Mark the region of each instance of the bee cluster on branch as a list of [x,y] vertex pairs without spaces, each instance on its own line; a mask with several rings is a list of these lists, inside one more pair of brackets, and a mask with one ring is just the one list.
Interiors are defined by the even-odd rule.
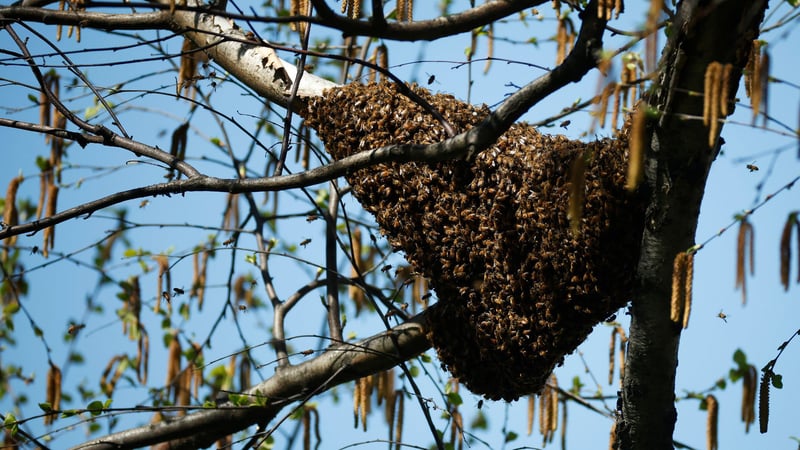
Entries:
[[[606,319],[629,300],[640,247],[644,203],[641,196],[625,190],[628,145],[625,131],[616,138],[583,143],[555,135],[544,135],[525,123],[514,124],[493,146],[478,154],[473,161],[384,163],[351,172],[346,177],[363,208],[372,213],[394,249],[403,252],[415,269],[429,278],[440,302],[430,313],[430,337],[443,366],[471,390],[488,398],[509,400],[541,391],[553,369],[587,337],[594,325]],[[409,143],[426,144],[442,141],[448,137],[438,121],[388,83],[367,85],[353,84],[326,92],[325,97],[312,99],[304,113],[307,125],[315,129],[334,159],[392,144]],[[479,124],[491,112],[485,107],[471,106],[448,95],[434,94],[415,86],[410,87],[435,108],[460,132]],[[571,198],[581,200],[580,216],[570,218]],[[575,166],[583,166],[580,182],[576,182]]]

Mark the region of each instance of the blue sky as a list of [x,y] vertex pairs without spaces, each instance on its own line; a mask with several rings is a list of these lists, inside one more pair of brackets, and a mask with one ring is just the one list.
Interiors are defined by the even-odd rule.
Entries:
[[[736,226],[710,242],[696,257],[693,310],[690,325],[681,338],[676,395],[707,390],[733,366],[732,353],[740,347],[758,369],[777,355],[777,347],[799,328],[800,306],[797,283],[785,293],[779,283],[778,244],[786,214],[798,208],[797,189],[783,191],[752,215],[756,244],[756,275],[748,280],[748,305],[742,306],[740,293],[734,290]],[[741,213],[798,176],[797,141],[772,122],[767,129],[752,128],[745,94],[740,88],[738,108],[721,133],[727,143],[711,170],[697,233],[697,243],[712,237]],[[84,366],[72,366],[65,381],[70,385],[92,377],[116,353],[133,351],[134,343],[120,338],[120,324],[114,312],[120,305],[113,288],[93,292],[98,275],[67,260],[35,271],[31,268],[54,261],[32,254],[25,259],[31,290],[24,304],[50,344],[54,361],[62,365],[71,349],[61,341],[68,320],[84,321],[86,295],[105,307],[105,316],[90,316],[76,348],[88,359]],[[774,369],[784,376],[784,390],[773,390],[769,435],[758,435],[757,426],[746,435],[739,420],[740,382],[716,393],[720,403],[720,448],[796,448],[789,436],[800,436],[792,409],[800,393],[800,343],[792,341]],[[163,170],[147,164],[125,164],[136,157],[119,149],[71,146],[68,159],[76,168],[64,171],[65,183],[83,179],[80,189],[61,189],[60,210],[115,190],[163,181]],[[168,148],[171,131],[187,116],[186,106],[174,100],[174,71],[129,82],[125,89],[158,89],[168,95],[140,97],[135,91],[111,97],[117,104],[128,98],[120,117],[131,135],[149,144]],[[431,89],[468,97],[468,66],[459,66],[470,37],[459,36],[424,45],[412,43],[390,47],[390,64],[403,80],[416,75],[422,85],[435,74]],[[796,84],[771,83],[769,114],[792,127],[797,122],[799,96],[794,45],[798,38],[796,23],[763,36],[769,43],[773,77]],[[191,193],[184,197],[156,198],[141,210],[136,202],[128,202],[129,219],[154,224],[200,223],[218,227],[225,194]],[[318,399],[323,410],[323,448],[339,448],[361,441],[359,448],[384,448],[385,444],[365,443],[387,436],[379,415],[373,413],[367,433],[352,428],[351,385],[337,387],[338,404],[329,395]],[[498,39],[494,47],[496,56],[552,67],[555,45],[547,40],[554,29],[549,7],[540,9],[546,20],[509,21],[496,25],[495,36],[523,41],[536,36],[540,44],[511,46]],[[178,256],[190,253],[211,231],[175,226],[135,229],[130,237],[136,247],[174,255],[173,286],[189,288],[191,282],[191,258],[178,261]],[[49,152],[41,136],[2,127],[0,134],[5,144],[0,151],[0,186],[19,173],[27,176],[20,193],[35,199],[39,192],[35,156]],[[597,377],[605,395],[614,395],[617,387],[606,383],[609,328],[600,324],[591,337],[555,372],[564,387],[580,375],[588,395],[597,390],[590,377]],[[36,415],[36,403],[44,400],[45,349],[20,315],[16,323],[18,347],[2,349],[2,359],[22,366],[37,379],[30,387],[12,381],[15,392],[28,392],[31,406],[17,416]],[[487,76],[482,74],[483,62],[473,66],[471,101],[493,105],[542,71],[525,66],[496,61]],[[268,310],[239,314],[244,343],[230,313],[222,320],[206,360],[222,358],[247,345],[256,345],[267,340],[271,317]],[[302,216],[280,224],[278,239],[287,246],[312,238],[296,255],[321,265],[323,222],[307,222],[302,214],[310,208],[306,200],[282,196],[279,211]],[[230,249],[217,251],[205,307],[185,324],[176,312],[171,319],[195,340],[203,340],[223,308]],[[198,113],[191,125],[189,153],[198,167],[223,177],[234,177],[232,171],[210,160],[227,158],[208,139],[224,136],[209,116]],[[115,225],[110,212],[100,211],[87,220],[71,220],[57,227],[55,251],[70,254],[91,244]],[[606,443],[611,421],[570,403],[566,438],[570,448],[595,448]],[[502,445],[501,427],[525,433],[525,401],[509,405],[486,401],[483,408],[493,432],[476,434],[496,449]],[[568,86],[527,113],[524,120],[538,121],[579,100],[594,96],[599,82],[595,71],[579,83]],[[675,439],[699,449],[704,447],[705,417],[696,400],[680,400]],[[250,125],[261,112],[261,103],[230,86],[221,86],[211,99],[215,107]],[[285,298],[314,275],[313,266],[275,255],[270,260],[279,295]],[[84,71],[97,86],[111,87],[123,79],[164,70],[167,64],[159,62],[89,68]],[[318,292],[304,299],[290,317],[287,329],[290,336],[317,335],[323,325]],[[3,115],[37,123],[38,111],[26,97],[33,91],[1,83]],[[412,402],[407,402],[406,441],[425,448],[433,441]],[[120,54],[99,52],[71,55],[78,64],[148,56],[147,50]],[[62,41],[62,45],[87,50],[125,40],[84,31],[83,44]],[[376,319],[349,317],[348,330],[363,338],[383,329]],[[590,115],[585,111],[571,115],[569,128],[549,130],[577,138],[589,128]],[[116,408],[148,402],[146,391],[122,388],[113,398]],[[164,353],[158,342],[152,342],[151,386],[162,386]],[[230,139],[223,139],[237,156],[247,153],[248,138],[228,124]],[[255,247],[252,239],[242,238],[235,260],[237,274],[249,272],[244,256]],[[613,25],[629,29],[644,22],[644,14],[631,4],[627,13]],[[35,84],[28,69],[1,66],[0,77]],[[55,448],[82,441],[82,430],[57,433]],[[132,259],[117,259],[114,273],[121,279],[139,267]],[[479,398],[463,391],[465,422],[474,417]],[[148,309],[142,317],[152,337],[159,335],[160,318]],[[507,444],[507,448],[540,447],[541,437],[535,434]],[[155,273],[142,276],[143,290],[151,305],[155,299]],[[300,337],[291,341],[297,350],[321,347],[317,339]],[[421,380],[423,393],[441,408],[444,404],[435,388]],[[90,167],[121,167],[110,175],[94,179]],[[22,246],[42,245],[40,235],[19,238]],[[347,212],[359,216],[357,201],[346,196]],[[254,353],[266,364],[272,357],[266,346]],[[70,103],[77,108],[92,106],[88,96]],[[15,49],[5,33],[0,38],[0,49]],[[434,14],[423,5],[417,5],[417,19]],[[609,50],[626,42],[620,37],[605,41]],[[181,41],[175,38],[166,45],[171,52],[179,52]],[[788,9],[774,4],[772,23]],[[486,41],[481,39],[475,56],[486,55]],[[45,432],[39,421],[28,426],[34,434]],[[77,260],[91,260],[92,250],[76,254]],[[44,48],[34,39],[29,43],[35,52]],[[269,364],[260,371],[265,378],[273,372]],[[0,411],[8,411],[12,406],[3,398]],[[150,416],[134,415],[132,421],[148,421]],[[277,145],[275,139],[263,138],[265,146]],[[596,131],[599,137],[612,133],[608,128]],[[748,163],[759,166],[758,172],[747,170]],[[4,109],[23,107],[12,115]],[[317,27],[318,37],[330,33]],[[613,409],[615,400],[607,400],[605,405]],[[617,317],[627,327],[623,313]]]

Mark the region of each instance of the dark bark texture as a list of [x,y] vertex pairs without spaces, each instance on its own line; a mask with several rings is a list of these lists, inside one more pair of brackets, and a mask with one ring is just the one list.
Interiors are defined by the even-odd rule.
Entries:
[[704,76],[707,65],[714,61],[734,65],[730,84],[733,98],[767,5],[767,0],[700,1],[694,0],[681,2],[670,29],[669,40],[662,55],[659,78],[648,100],[659,112],[659,116],[648,124],[649,146],[646,162],[646,183],[651,196],[642,243],[642,253],[637,271],[637,290],[630,312],[632,317],[626,370],[621,399],[621,413],[617,423],[618,449],[673,449],[672,437],[677,416],[674,394],[680,327],[670,321],[670,308],[672,265],[675,255],[692,248],[702,198],[708,173],[719,147],[709,148],[707,127],[702,124],[703,102]]

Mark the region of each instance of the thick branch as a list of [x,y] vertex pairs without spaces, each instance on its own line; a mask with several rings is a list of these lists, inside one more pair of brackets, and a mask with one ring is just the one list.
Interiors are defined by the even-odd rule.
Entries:
[[[152,196],[176,194],[197,191],[208,191],[238,193],[260,191],[271,191],[311,186],[344,175],[349,171],[388,161],[406,162],[413,161],[440,161],[472,156],[487,148],[523,114],[534,105],[551,93],[572,82],[579,80],[596,65],[598,52],[602,49],[602,38],[605,22],[596,17],[594,1],[586,11],[578,39],[573,49],[561,65],[530,83],[511,96],[482,123],[466,132],[438,143],[428,145],[408,144],[393,145],[363,152],[302,173],[268,178],[242,179],[222,179],[198,175],[189,179],[157,184],[115,193],[100,199],[77,206],[40,220],[10,227],[0,230],[0,239],[25,233],[35,232],[70,219],[129,200]],[[124,139],[116,136],[115,141]]]
[[692,247],[707,175],[717,149],[708,148],[708,129],[699,121],[685,118],[703,116],[703,97],[695,94],[704,90],[704,74],[709,62],[731,63],[735,67],[730,79],[732,99],[738,84],[753,41],[756,37],[767,1],[733,0],[718,3],[694,0],[681,2],[661,63],[661,74],[657,91],[649,100],[661,113],[658,123],[654,124],[646,166],[646,181],[651,194],[642,246],[642,253],[637,271],[638,285],[632,306],[627,360],[622,397],[622,416],[617,429],[621,449],[673,449],[672,436],[677,415],[674,403],[675,378],[680,327],[670,321],[672,263],[676,255]]
[[[180,32],[187,31],[186,35],[199,47],[205,50],[209,56],[233,76],[272,102],[285,107],[288,103],[294,79],[297,73],[295,65],[280,59],[274,50],[257,42],[249,43],[247,37],[231,20],[209,13],[202,13],[183,11],[176,11],[174,17],[175,31]],[[297,91],[296,107],[300,107],[299,100],[306,97],[320,96],[325,89],[336,87],[334,83],[309,73],[304,73]],[[189,2],[193,7],[196,2]]]
[[467,32],[529,8],[543,4],[548,0],[529,0],[525,1],[507,0],[501,0],[491,1],[457,14],[443,16],[435,19],[402,23],[403,22],[367,21],[352,19],[336,14],[327,4],[324,0],[311,0],[319,18],[323,18],[324,26],[340,30],[346,35],[356,35],[369,36],[401,41],[435,40],[444,37]]
[[0,16],[22,21],[37,22],[49,25],[53,24],[78,26],[89,28],[111,30],[142,30],[167,29],[171,23],[171,15],[168,10],[144,13],[135,13],[115,14],[73,10],[60,11],[38,7],[22,6],[10,6],[0,7]]
[[342,344],[331,348],[317,358],[301,364],[282,368],[272,377],[246,392],[250,396],[269,399],[265,407],[235,407],[228,403],[222,404],[217,409],[203,410],[173,421],[143,426],[95,439],[75,448],[77,449],[124,449],[137,448],[171,440],[170,449],[183,448],[190,449],[207,447],[222,436],[234,433],[257,423],[266,423],[275,418],[284,406],[343,383],[390,368],[421,353],[431,346],[426,339],[425,318],[423,313],[392,329],[353,344]]

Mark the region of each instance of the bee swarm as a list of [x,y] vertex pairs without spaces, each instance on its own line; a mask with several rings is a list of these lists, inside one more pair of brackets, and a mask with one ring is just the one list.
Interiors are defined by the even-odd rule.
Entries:
[[[402,250],[415,269],[430,279],[440,301],[430,312],[430,338],[444,366],[472,390],[491,399],[512,400],[541,390],[552,370],[587,337],[594,325],[606,319],[629,300],[641,236],[644,203],[624,190],[627,144],[624,137],[587,143],[541,134],[528,124],[519,123],[502,136],[495,145],[477,155],[474,161],[386,163],[355,171],[346,176],[358,201],[373,215],[395,250]],[[351,85],[327,91],[324,97],[311,100],[304,114],[308,125],[316,130],[334,159],[396,143],[435,143],[447,138],[441,124],[389,84]],[[434,95],[414,86],[415,91],[436,108],[460,132],[477,124],[489,114],[487,107],[474,107],[447,95]],[[568,217],[570,166],[578,157],[586,157],[585,200],[578,234],[571,231]]]

